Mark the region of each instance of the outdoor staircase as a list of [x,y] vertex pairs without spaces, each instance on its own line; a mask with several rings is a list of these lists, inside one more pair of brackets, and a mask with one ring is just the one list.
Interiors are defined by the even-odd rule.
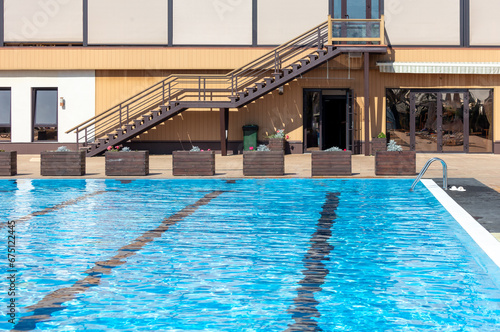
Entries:
[[263,96],[341,54],[351,52],[360,52],[360,46],[371,52],[386,53],[386,47],[378,45],[328,45],[324,46],[324,42],[329,40],[328,21],[274,49],[248,64],[225,75],[173,75],[141,92],[135,96],[71,129],[66,133],[75,132],[78,146],[82,146],[87,152],[87,156],[96,156],[106,151],[108,147],[121,144],[157,126],[189,108],[240,108]]

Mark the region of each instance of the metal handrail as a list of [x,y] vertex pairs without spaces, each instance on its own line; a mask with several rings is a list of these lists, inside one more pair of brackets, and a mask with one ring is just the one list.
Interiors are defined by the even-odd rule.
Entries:
[[409,191],[413,191],[416,185],[420,180],[430,166],[434,161],[439,161],[442,163],[443,169],[443,189],[446,190],[448,189],[447,180],[447,165],[445,161],[437,157],[429,159],[422,169],[413,183]]

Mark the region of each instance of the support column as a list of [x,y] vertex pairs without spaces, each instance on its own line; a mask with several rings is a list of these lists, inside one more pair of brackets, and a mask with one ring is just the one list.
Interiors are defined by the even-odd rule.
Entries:
[[370,101],[369,86],[369,53],[365,51],[364,56],[364,109],[365,139],[364,137],[365,156],[369,156],[371,151],[370,146],[370,118],[369,105]]
[[229,109],[227,108],[220,108],[220,128],[221,150],[221,155],[223,156],[227,156],[227,143],[228,131]]

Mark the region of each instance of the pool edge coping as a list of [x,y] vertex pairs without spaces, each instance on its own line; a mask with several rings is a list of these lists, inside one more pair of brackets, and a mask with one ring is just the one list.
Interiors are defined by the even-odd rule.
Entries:
[[480,224],[461,206],[454,200],[440,187],[431,179],[422,179],[421,181],[425,186],[443,206],[461,226],[471,237],[474,241],[500,269],[500,242]]

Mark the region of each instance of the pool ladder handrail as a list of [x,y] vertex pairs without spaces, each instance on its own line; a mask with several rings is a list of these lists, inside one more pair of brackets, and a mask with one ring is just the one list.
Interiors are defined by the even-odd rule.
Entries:
[[434,161],[441,161],[441,162],[443,166],[443,189],[446,190],[448,189],[447,182],[448,178],[447,177],[447,165],[445,161],[439,158],[435,157],[427,161],[427,162],[422,169],[413,183],[409,191],[413,191],[416,185],[420,180],[430,166]]

